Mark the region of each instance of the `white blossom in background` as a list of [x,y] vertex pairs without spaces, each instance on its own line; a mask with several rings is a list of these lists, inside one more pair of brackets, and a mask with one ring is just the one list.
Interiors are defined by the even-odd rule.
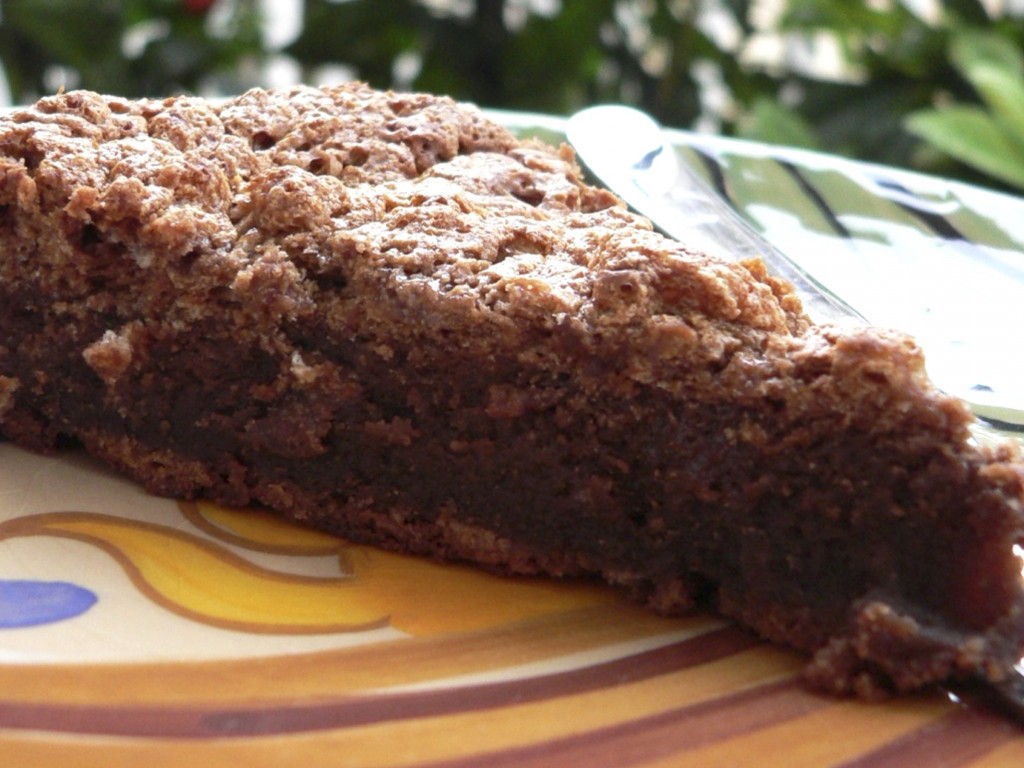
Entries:
[[535,15],[547,18],[552,18],[558,15],[562,9],[562,0],[505,0],[503,7],[503,20],[506,28],[512,32],[520,31],[525,27],[531,15]]
[[265,46],[272,51],[279,51],[297,39],[302,30],[304,0],[260,0],[260,12],[262,16],[262,32]]

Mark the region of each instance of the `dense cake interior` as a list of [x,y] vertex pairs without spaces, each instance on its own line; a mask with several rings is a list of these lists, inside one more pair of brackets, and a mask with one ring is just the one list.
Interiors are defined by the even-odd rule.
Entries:
[[358,84],[329,89],[254,91],[220,105],[190,98],[135,102],[76,92],[43,100],[0,124],[0,427],[8,437],[39,451],[74,441],[162,494],[264,505],[351,538],[414,553],[468,560],[505,572],[600,575],[666,612],[706,603],[774,639],[817,654],[808,674],[821,687],[870,695],[882,688],[907,689],[953,677],[1004,677],[1023,650],[1024,600],[1015,546],[1024,543],[1024,464],[1013,446],[984,451],[969,442],[970,413],[927,381],[920,350],[904,335],[871,329],[812,326],[793,293],[756,263],[720,262],[661,236],[607,192],[585,184],[568,151],[521,142],[474,109],[443,98],[377,92]]

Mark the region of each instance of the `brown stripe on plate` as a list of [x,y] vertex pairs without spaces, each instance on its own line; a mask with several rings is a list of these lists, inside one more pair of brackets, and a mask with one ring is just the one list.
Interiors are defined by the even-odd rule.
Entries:
[[978,709],[959,707],[949,715],[893,741],[878,749],[842,764],[841,768],[884,768],[907,765],[932,765],[950,768],[968,765],[986,754],[1021,735],[1021,729],[1008,720]]
[[144,737],[191,738],[248,737],[353,727],[377,723],[490,709],[576,694],[643,680],[727,657],[762,644],[757,638],[730,625],[698,636],[630,656],[568,671],[501,682],[373,695],[341,696],[330,701],[318,696],[315,704],[300,700],[286,705],[275,704],[249,707],[169,706],[103,706],[0,702],[0,728],[71,733]]
[[590,768],[625,768],[642,765],[709,744],[734,738],[747,733],[797,718],[834,704],[834,700],[804,690],[800,679],[788,679],[754,687],[725,696],[651,716],[546,742],[458,759],[425,764],[421,768],[509,768],[527,764],[534,768],[558,768],[569,765],[584,765]]

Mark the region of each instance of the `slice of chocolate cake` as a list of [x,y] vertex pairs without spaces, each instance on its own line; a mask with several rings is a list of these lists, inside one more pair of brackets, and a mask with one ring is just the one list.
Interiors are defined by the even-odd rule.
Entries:
[[37,451],[75,442],[161,494],[267,506],[349,538],[407,552],[471,561],[503,572],[601,576],[664,612],[708,604],[768,637],[814,654],[807,675],[818,688],[867,695],[958,679],[1005,680],[1023,651],[1024,613],[1020,547],[1024,540],[1024,462],[1015,446],[981,449],[970,441],[968,409],[931,386],[915,343],[896,332],[811,325],[789,287],[767,275],[761,264],[718,261],[659,235],[608,192],[584,184],[569,152],[521,142],[473,108],[432,96],[382,93],[357,84],[328,90],[254,91],[221,104],[189,98],[137,102],[77,92],[45,99],[0,121],[0,424],[4,435]]

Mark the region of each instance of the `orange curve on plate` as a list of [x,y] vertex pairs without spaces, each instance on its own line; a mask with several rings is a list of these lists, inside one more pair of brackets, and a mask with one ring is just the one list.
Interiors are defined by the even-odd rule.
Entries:
[[328,555],[337,552],[348,543],[334,535],[294,523],[280,515],[260,509],[236,509],[205,501],[189,502],[180,501],[178,507],[182,514],[190,523],[204,532],[218,539],[250,550],[292,555]]

